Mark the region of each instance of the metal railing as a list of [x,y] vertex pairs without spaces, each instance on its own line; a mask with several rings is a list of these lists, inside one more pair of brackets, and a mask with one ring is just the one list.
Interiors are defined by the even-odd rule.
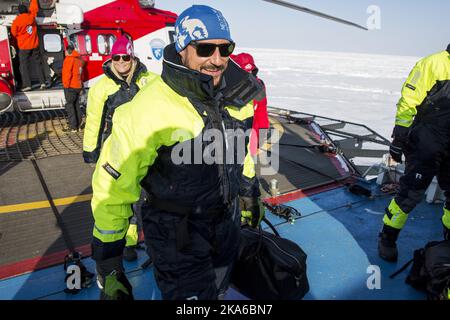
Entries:
[[[287,120],[305,122],[316,122],[342,152],[342,153],[354,166],[362,176],[368,175],[377,168],[376,164],[381,162],[382,158],[388,151],[390,141],[365,125],[343,120],[320,116],[308,113],[273,107],[268,107],[269,114],[286,117]],[[360,162],[361,159],[367,159],[364,164],[359,164],[354,161]],[[377,163],[370,163],[369,159],[377,159]]]

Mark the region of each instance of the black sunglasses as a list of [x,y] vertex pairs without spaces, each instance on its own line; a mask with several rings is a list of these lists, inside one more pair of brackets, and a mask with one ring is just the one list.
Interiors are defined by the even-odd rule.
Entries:
[[223,57],[229,57],[233,52],[235,48],[235,43],[231,42],[232,43],[220,44],[218,45],[210,43],[201,43],[194,41],[193,41],[189,44],[191,45],[195,48],[196,48],[197,55],[200,57],[209,57],[213,55],[216,50],[216,48],[219,48],[220,55]]
[[116,62],[120,61],[121,57],[123,61],[127,62],[131,60],[131,55],[121,55],[117,54],[112,56],[112,60]]

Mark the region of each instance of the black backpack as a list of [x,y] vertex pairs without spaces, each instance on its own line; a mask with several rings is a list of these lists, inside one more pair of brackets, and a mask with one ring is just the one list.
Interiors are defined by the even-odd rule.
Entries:
[[428,300],[450,300],[450,243],[449,239],[444,241],[436,241],[430,242],[423,248],[415,250],[413,259],[411,260],[397,272],[390,276],[392,278],[407,268],[412,262],[413,264],[411,270],[405,281],[408,284],[418,290],[426,292]]
[[303,250],[295,243],[287,239],[281,238],[278,233],[268,220],[264,219],[265,223],[269,225],[274,233],[265,232],[261,229],[253,229],[249,227],[243,227],[241,231],[241,241],[238,258],[233,269],[231,282],[239,291],[251,299],[258,300],[295,300],[302,299],[309,290],[309,285],[306,272],[306,262],[307,256]]

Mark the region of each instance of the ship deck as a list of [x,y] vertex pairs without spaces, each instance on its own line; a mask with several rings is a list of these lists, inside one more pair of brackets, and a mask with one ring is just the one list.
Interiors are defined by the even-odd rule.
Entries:
[[[429,241],[441,238],[440,206],[423,203],[415,210],[399,240],[400,258],[398,264],[388,264],[377,257],[376,244],[384,209],[390,198],[379,192],[374,182],[367,183],[366,187],[372,189],[375,196],[371,198],[350,193],[345,185],[357,173],[350,162],[338,154],[320,152],[316,149],[306,147],[320,144],[323,137],[312,122],[272,116],[271,124],[280,134],[278,149],[271,148],[271,155],[278,155],[279,169],[276,173],[262,176],[261,181],[264,196],[273,202],[287,204],[297,209],[303,215],[293,224],[267,213],[282,235],[298,243],[308,255],[308,275],[311,289],[304,299],[424,299],[424,295],[403,283],[406,273],[392,280],[387,276],[412,257],[413,251]],[[82,261],[90,271],[94,273],[94,263],[89,257],[93,221],[90,207],[92,167],[83,163],[81,152],[82,133],[68,133],[64,131],[65,115],[59,111],[26,114],[6,113],[0,116],[0,299],[16,300],[26,299],[87,300],[98,298],[99,292],[96,283],[75,295],[65,293],[65,274],[62,264],[68,251],[68,242],[86,258]],[[148,258],[142,249],[137,262],[125,262],[126,272],[133,286],[136,299],[160,299],[160,294],[155,283],[151,267],[144,270],[140,266]],[[374,267],[379,267],[381,274],[381,289],[369,289],[367,283]],[[246,299],[231,288],[227,299]],[[277,180],[279,194],[275,195],[270,188],[273,179]],[[258,172],[265,168],[260,164]]]
[[[442,206],[421,203],[412,215],[401,235],[398,244],[400,252],[398,263],[387,263],[377,256],[377,235],[380,229],[383,212],[389,197],[376,191],[377,187],[373,183],[372,188],[376,192],[373,198],[351,194],[345,187],[338,187],[330,190],[308,195],[287,203],[301,212],[302,216],[292,224],[267,212],[268,219],[275,224],[281,235],[298,243],[308,255],[307,264],[307,273],[311,289],[304,299],[309,300],[422,300],[426,298],[425,294],[414,289],[404,282],[407,272],[402,273],[394,279],[389,279],[390,275],[411,258],[415,249],[422,247],[430,240],[438,240],[442,238],[440,216]],[[99,291],[96,285],[82,290],[75,295],[65,293],[64,272],[62,264],[7,279],[0,281],[0,299],[98,300]],[[126,273],[133,287],[135,299],[141,300],[157,300],[161,298],[160,293],[155,283],[151,266],[145,270],[140,267],[148,259],[144,252],[139,250],[139,259],[135,262],[125,262]],[[231,287],[225,299],[237,300],[247,299]],[[380,271],[379,288],[370,278],[377,267]],[[83,262],[90,272],[94,272],[94,262],[87,257]]]

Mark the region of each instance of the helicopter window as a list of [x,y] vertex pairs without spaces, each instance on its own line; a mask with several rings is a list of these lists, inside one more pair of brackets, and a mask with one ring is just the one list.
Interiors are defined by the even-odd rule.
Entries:
[[91,37],[88,35],[77,34],[73,34],[69,36],[70,44],[71,42],[74,46],[74,47],[81,55],[85,55],[93,53],[92,52],[92,46]]
[[50,53],[54,53],[61,52],[62,48],[60,35],[56,34],[45,34],[43,37],[44,47],[45,51]]
[[112,47],[116,39],[117,38],[113,35],[109,34],[110,35],[100,34],[102,35],[98,35],[97,40],[98,49],[100,54],[103,55],[109,55]]
[[85,42],[86,52],[87,54],[91,54],[92,52],[92,46],[91,37],[88,35],[86,35],[85,38]]
[[104,35],[99,35],[97,39],[97,42],[99,53],[103,55],[107,55],[108,50],[109,51],[107,47],[108,45],[108,44],[106,40]]
[[[111,50],[115,41],[116,41],[116,37],[113,35],[109,35],[107,36],[109,49]],[[109,55],[109,52],[108,53]]]
[[99,53],[103,55],[108,55],[110,50],[109,48],[109,44],[106,36],[102,34],[101,34],[97,37],[98,53]]

